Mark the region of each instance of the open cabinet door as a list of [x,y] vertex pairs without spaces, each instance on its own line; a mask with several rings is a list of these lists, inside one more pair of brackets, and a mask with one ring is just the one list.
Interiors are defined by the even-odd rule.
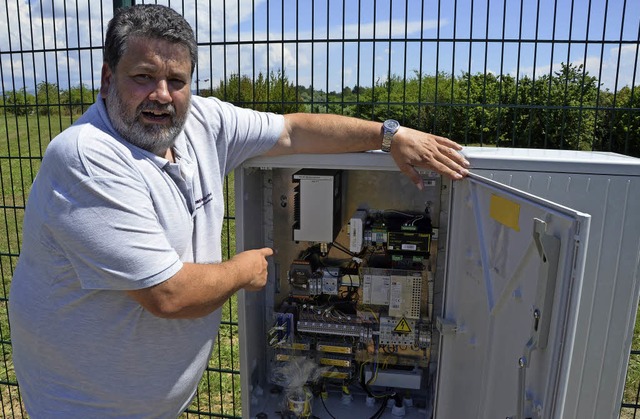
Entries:
[[587,245],[590,216],[472,174],[467,179],[454,183],[451,198],[442,315],[437,320],[440,342],[435,410],[435,419],[457,418],[562,418],[566,389],[567,373],[575,335],[575,326]]

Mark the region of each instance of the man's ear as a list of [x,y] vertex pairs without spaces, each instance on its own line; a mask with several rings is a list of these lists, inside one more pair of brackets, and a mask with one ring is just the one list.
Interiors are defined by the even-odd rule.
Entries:
[[109,89],[110,85],[113,81],[113,74],[110,68],[106,62],[104,62],[102,67],[101,78],[101,82],[100,93],[103,98],[107,96]]

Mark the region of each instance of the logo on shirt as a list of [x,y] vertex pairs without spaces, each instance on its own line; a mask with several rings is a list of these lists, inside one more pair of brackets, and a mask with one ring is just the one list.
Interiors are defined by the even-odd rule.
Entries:
[[208,193],[202,198],[195,200],[195,210],[197,210],[201,208],[206,204],[212,201],[213,199],[212,193]]

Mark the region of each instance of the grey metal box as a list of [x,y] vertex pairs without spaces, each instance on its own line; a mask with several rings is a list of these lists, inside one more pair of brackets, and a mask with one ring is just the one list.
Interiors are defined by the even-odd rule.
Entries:
[[[443,334],[434,343],[434,361],[425,377],[434,376],[436,380],[421,385],[435,392],[429,405],[407,410],[407,417],[496,417],[611,418],[618,416],[638,302],[640,254],[640,160],[609,153],[545,150],[466,148],[463,152],[472,165],[472,176],[465,181],[451,183],[425,171],[428,187],[421,193],[401,176],[389,155],[377,152],[325,156],[303,155],[252,159],[236,170],[237,250],[267,245],[285,253],[287,246],[272,227],[280,217],[277,203],[289,199],[273,189],[273,177],[287,176],[303,168],[342,170],[346,179],[345,214],[350,214],[362,204],[422,206],[428,201],[438,221],[438,260],[436,272],[434,317],[438,317]],[[239,294],[240,354],[244,417],[253,417],[271,403],[266,384],[267,366],[265,351],[266,318],[271,317],[280,265],[270,264],[270,282],[263,292]],[[357,398],[347,407],[329,399],[333,414],[371,417],[370,407]],[[320,408],[313,411],[318,417],[330,417]],[[536,320],[536,309],[546,314]]]

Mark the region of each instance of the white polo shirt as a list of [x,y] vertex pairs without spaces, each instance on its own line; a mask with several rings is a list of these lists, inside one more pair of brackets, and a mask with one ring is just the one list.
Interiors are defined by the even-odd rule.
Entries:
[[212,263],[221,262],[221,235],[224,211],[223,178],[246,158],[266,152],[275,144],[285,125],[282,116],[238,108],[212,98],[194,97],[185,127],[175,146],[176,164],[123,141],[111,126],[101,97],[79,120],[50,143],[31,191],[25,214],[21,255],[10,287],[9,308],[13,356],[17,377],[28,412],[33,417],[159,417],[174,418],[188,406],[210,357],[220,321],[219,310],[206,317],[190,320],[159,319],[144,309],[123,291],[144,288],[163,282],[181,269],[183,262]]

